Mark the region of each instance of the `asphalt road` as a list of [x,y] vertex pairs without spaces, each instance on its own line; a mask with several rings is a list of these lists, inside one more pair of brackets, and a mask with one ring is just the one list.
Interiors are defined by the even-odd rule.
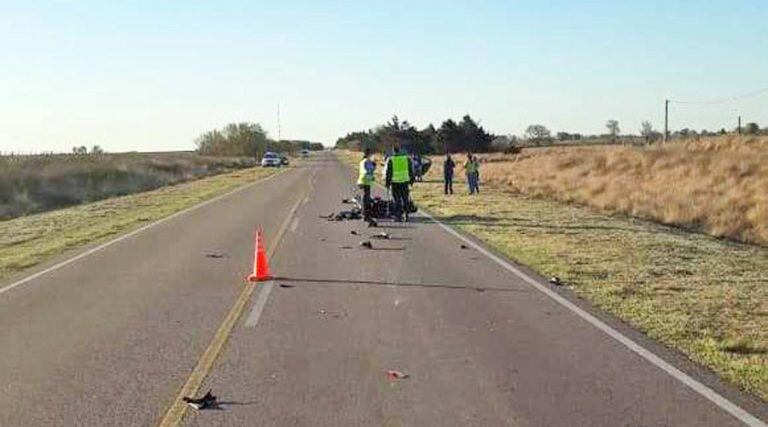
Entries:
[[[361,221],[330,222],[318,217],[346,208],[339,201],[354,194],[350,171],[325,152],[278,176],[167,221],[0,294],[0,426],[76,425],[80,426],[157,425],[169,409],[199,361],[243,291],[252,260],[252,233],[256,224],[264,227],[267,243],[275,248],[271,267],[277,279],[256,286],[211,369],[200,391],[211,388],[221,402],[218,410],[185,412],[184,425],[441,426],[736,426],[744,423],[711,399],[622,343],[492,259],[481,247],[467,246],[428,218],[369,230]],[[766,405],[741,393],[608,318],[612,328],[672,364],[724,400],[765,421]],[[372,240],[373,250],[357,245],[382,230],[392,235],[390,240]],[[409,378],[390,380],[387,370],[403,371]]]

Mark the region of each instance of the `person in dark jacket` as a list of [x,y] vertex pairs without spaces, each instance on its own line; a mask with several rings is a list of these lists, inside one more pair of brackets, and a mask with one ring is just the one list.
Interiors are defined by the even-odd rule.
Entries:
[[453,178],[455,163],[452,159],[449,153],[447,153],[446,158],[443,165],[444,177],[444,195],[453,194]]

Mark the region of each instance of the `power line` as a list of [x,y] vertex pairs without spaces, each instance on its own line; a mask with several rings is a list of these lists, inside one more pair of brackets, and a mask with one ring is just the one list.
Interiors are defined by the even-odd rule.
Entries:
[[758,95],[763,93],[768,92],[768,88],[764,88],[759,90],[738,95],[726,98],[712,100],[700,101],[690,101],[678,100],[670,99],[669,102],[680,104],[705,105],[709,105],[720,104],[734,101]]

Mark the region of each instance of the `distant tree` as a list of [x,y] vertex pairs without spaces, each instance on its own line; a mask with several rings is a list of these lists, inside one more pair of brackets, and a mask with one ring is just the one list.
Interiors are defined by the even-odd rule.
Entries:
[[196,138],[195,143],[198,152],[203,155],[222,156],[252,156],[259,158],[269,149],[278,150],[279,148],[294,147],[294,145],[284,141],[270,141],[265,130],[258,124],[246,122],[228,124],[221,130],[215,129],[205,133]]
[[609,131],[609,135],[614,139],[617,137],[620,132],[619,123],[617,120],[608,120],[606,124],[606,128],[607,127]]
[[461,146],[461,130],[456,122],[449,118],[448,120],[444,121],[437,132],[437,138],[439,151],[445,153],[452,153],[458,151]]
[[542,125],[534,124],[536,125],[529,125],[526,129],[525,134],[527,138],[539,146],[543,142],[547,141],[551,139],[551,133],[549,129]]
[[573,139],[571,134],[567,132],[557,132],[556,136],[559,141],[567,141]]
[[748,135],[757,135],[760,131],[758,124],[754,122],[749,122],[751,123],[747,123],[744,129],[744,133]]
[[493,139],[491,143],[491,147],[493,151],[503,152],[507,150],[512,144],[511,140],[511,136],[501,135],[502,136],[497,136]]
[[86,146],[75,146],[77,147],[73,147],[72,150],[73,154],[83,155],[88,153],[88,150]]
[[103,154],[104,152],[104,150],[98,145],[94,145],[91,149],[91,153],[94,154]]
[[642,137],[644,137],[646,143],[651,143],[655,141],[661,133],[655,131],[652,126],[652,124],[648,121],[642,121],[641,126],[640,133]]

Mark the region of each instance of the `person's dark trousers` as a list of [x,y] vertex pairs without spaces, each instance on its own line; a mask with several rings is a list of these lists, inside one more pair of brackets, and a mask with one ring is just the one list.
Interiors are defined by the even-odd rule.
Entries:
[[451,175],[446,174],[445,176],[444,174],[444,192],[446,195],[449,194],[453,194],[453,177],[452,173]]
[[395,207],[395,214],[397,218],[401,219],[407,219],[408,215],[409,193],[409,183],[392,183],[391,186]]
[[363,205],[363,219],[366,221],[370,221],[371,217],[371,206],[372,202],[371,197],[371,186],[369,185],[359,184],[358,187],[362,190],[363,194],[363,199],[362,197]]

